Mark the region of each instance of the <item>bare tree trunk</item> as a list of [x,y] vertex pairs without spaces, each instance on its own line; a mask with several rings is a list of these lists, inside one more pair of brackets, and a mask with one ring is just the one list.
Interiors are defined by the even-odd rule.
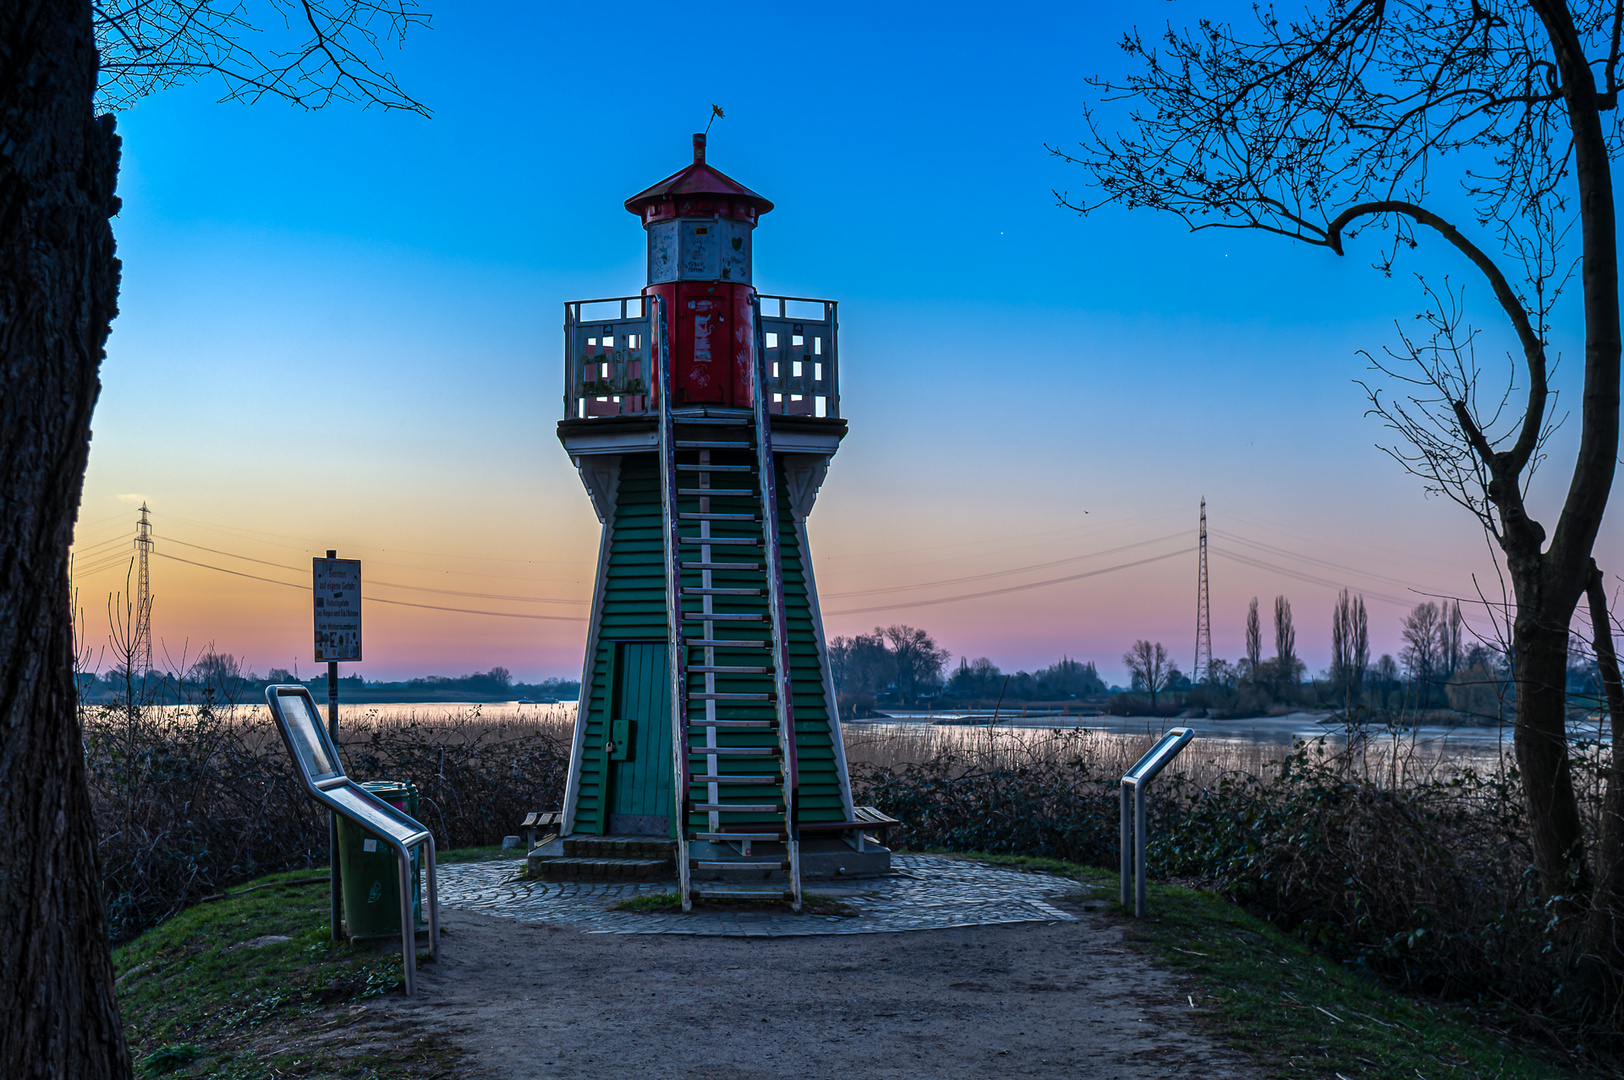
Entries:
[[1589,887],[1589,872],[1585,860],[1583,828],[1572,778],[1566,728],[1565,693],[1568,641],[1567,625],[1543,625],[1534,613],[1535,607],[1520,602],[1514,629],[1516,692],[1515,750],[1528,804],[1530,836],[1535,862],[1548,896],[1577,896]]
[[71,618],[66,561],[81,492],[103,348],[116,307],[118,270],[109,218],[116,210],[117,141],[111,119],[92,117],[97,58],[87,0],[5,0],[0,3],[0,840],[0,904],[5,914],[0,940],[0,1074],[9,1080],[128,1077],[131,1069],[115,999],[73,681]]
[[1612,742],[1601,811],[1597,881],[1591,920],[1591,940],[1596,953],[1614,969],[1624,968],[1624,872],[1624,763],[1619,756],[1624,750],[1624,688],[1613,640],[1602,571],[1592,561],[1592,573],[1587,589],[1593,632],[1593,641],[1610,722]]
[[1610,494],[1619,446],[1620,365],[1621,343],[1616,219],[1609,157],[1597,88],[1567,5],[1553,0],[1531,0],[1552,44],[1573,136],[1571,150],[1579,202],[1585,344],[1580,443],[1564,504],[1548,546],[1542,552],[1545,530],[1526,517],[1514,476],[1497,475],[1489,492],[1501,509],[1507,563],[1518,603],[1514,635],[1516,672],[1516,749],[1527,796],[1535,861],[1548,895],[1573,895],[1590,884],[1584,860],[1583,830],[1570,770],[1565,721],[1566,654],[1571,617],[1592,576],[1591,550]]

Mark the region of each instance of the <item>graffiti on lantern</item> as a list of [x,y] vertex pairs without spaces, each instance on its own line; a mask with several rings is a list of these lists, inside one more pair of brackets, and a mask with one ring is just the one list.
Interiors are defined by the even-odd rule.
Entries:
[[744,222],[731,221],[717,223],[727,231],[731,231],[733,235],[723,237],[724,242],[719,245],[721,252],[721,279],[748,283],[751,278],[751,251],[749,227]]
[[682,262],[681,271],[683,278],[711,280],[718,277],[718,256],[717,233],[714,221],[684,221],[681,257]]
[[648,279],[652,284],[677,280],[677,256],[678,240],[677,223],[673,221],[654,225],[649,227],[649,266]]

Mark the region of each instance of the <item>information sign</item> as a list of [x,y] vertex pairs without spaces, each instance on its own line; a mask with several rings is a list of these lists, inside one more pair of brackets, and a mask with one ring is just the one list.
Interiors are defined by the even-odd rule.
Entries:
[[313,579],[315,658],[317,662],[349,662],[362,660],[361,579],[361,564],[359,560],[315,558],[313,562]]

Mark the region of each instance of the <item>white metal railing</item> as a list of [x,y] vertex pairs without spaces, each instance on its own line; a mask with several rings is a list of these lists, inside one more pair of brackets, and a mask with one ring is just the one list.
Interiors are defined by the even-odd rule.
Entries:
[[[566,302],[565,309],[565,365],[564,416],[570,419],[658,415],[653,376],[657,336],[654,321],[661,305],[655,297],[635,296]],[[757,346],[765,363],[767,402],[772,413],[822,417],[839,417],[837,306],[835,301],[773,296],[757,296]]]
[[650,408],[654,347],[653,312],[660,305],[640,296],[567,302],[565,306],[565,417],[570,419],[649,414]]
[[1146,789],[1150,781],[1165,768],[1193,737],[1193,729],[1173,728],[1166,732],[1135,764],[1122,778],[1120,791],[1121,809],[1120,834],[1120,900],[1124,908],[1133,903],[1135,917],[1146,916]]
[[836,302],[792,297],[759,296],[757,320],[771,411],[782,414],[839,417]]

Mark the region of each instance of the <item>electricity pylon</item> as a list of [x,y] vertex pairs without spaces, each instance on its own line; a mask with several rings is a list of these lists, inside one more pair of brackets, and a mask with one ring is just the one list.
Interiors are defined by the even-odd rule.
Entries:
[[1200,505],[1198,590],[1196,620],[1196,644],[1193,677],[1200,683],[1208,677],[1212,661],[1207,543],[1207,524],[1204,495]]
[[149,562],[149,555],[153,547],[148,507],[144,501],[140,508],[136,546],[138,554],[138,579],[136,601],[136,624],[132,659],[138,663],[143,679],[152,667],[151,614],[152,601]]

